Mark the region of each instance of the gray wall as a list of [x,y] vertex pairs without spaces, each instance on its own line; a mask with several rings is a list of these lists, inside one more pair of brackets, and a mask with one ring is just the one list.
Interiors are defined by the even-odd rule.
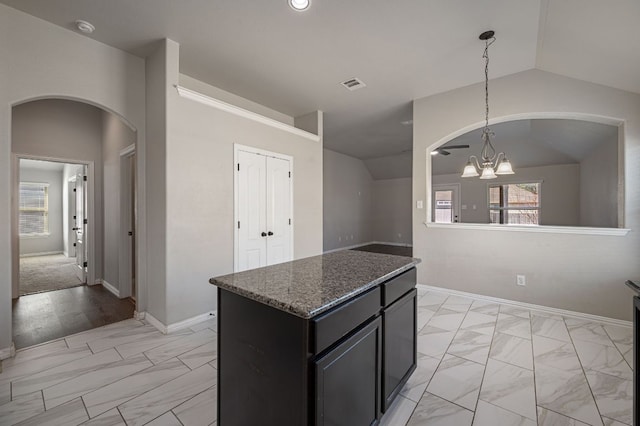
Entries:
[[121,194],[120,178],[121,174],[120,165],[120,151],[136,142],[136,134],[115,115],[102,110],[102,149],[103,171],[104,241],[103,247],[104,259],[104,270],[103,279],[120,291],[119,274],[119,244],[121,236],[128,231],[120,227],[120,202]]
[[616,139],[600,144],[589,157],[582,161],[580,165],[580,225],[594,227],[618,227],[618,141],[616,137]]
[[[488,184],[517,183],[543,181],[541,188],[541,206],[540,225],[579,226],[580,166],[577,164],[568,164],[537,167],[517,168],[516,174],[501,176],[490,181],[482,180],[475,178],[461,178],[460,174],[436,175],[432,177],[432,184],[445,184],[460,183],[461,210],[460,221],[464,223],[489,223],[488,200]],[[462,209],[462,205],[466,205],[466,210]],[[475,204],[476,210],[472,209]]]
[[[633,231],[624,236],[584,235],[456,229],[429,228],[425,226],[427,208],[419,210],[414,207],[417,200],[427,200],[427,186],[431,181],[426,159],[430,150],[457,136],[482,125],[484,85],[477,84],[414,101],[413,210],[413,235],[414,255],[424,260],[418,267],[418,281],[423,284],[430,284],[474,293],[629,320],[632,312],[631,294],[624,286],[624,280],[640,276],[640,237],[637,231],[640,224],[640,186],[634,183],[640,182],[640,95],[609,88],[537,70],[532,70],[492,80],[491,87],[492,122],[522,118],[559,117],[598,120],[615,125],[608,116],[624,122],[626,199],[625,226]],[[516,273],[527,275],[527,286],[518,288],[515,284]],[[494,249],[487,253],[477,249],[482,241],[489,241]]]
[[323,217],[324,228],[323,243],[324,251],[366,243],[373,240],[372,230],[373,216],[372,212],[373,204],[373,191],[372,186],[373,180],[362,160],[329,150],[324,148],[323,185],[324,194]]
[[95,255],[95,269],[97,278],[102,277],[103,271],[103,236],[102,157],[102,111],[90,105],[74,101],[49,99],[30,102],[13,107],[12,148],[14,153],[62,159],[71,161],[94,162],[95,166],[94,198],[95,202],[95,234],[88,237],[94,238],[96,250]]
[[411,245],[412,241],[411,215],[412,211],[411,207],[412,203],[412,182],[411,178],[400,178],[398,179],[391,179],[377,180],[373,181],[372,224],[373,228],[372,232],[373,240],[377,241]]
[[[12,180],[15,164],[10,164],[11,154],[11,109],[13,105],[29,100],[52,97],[84,100],[118,114],[138,129],[138,141],[144,145],[144,61],[127,53],[6,6],[0,5],[0,65],[0,163],[0,200],[11,200]],[[12,230],[17,225],[13,222],[11,202],[0,205],[0,350],[3,355],[11,343],[11,298],[18,290],[12,283],[17,283],[18,237]],[[140,275],[141,287],[144,285],[146,270],[141,270]],[[144,181],[138,180],[143,189],[139,193],[144,195]],[[146,239],[142,222],[141,239]],[[144,203],[140,203],[139,208],[144,212]],[[138,304],[145,302],[139,296]],[[144,254],[144,244],[139,251]]]
[[59,252],[63,252],[63,236],[62,217],[63,211],[62,207],[63,203],[62,184],[62,171],[40,170],[21,167],[20,172],[20,182],[46,183],[49,184],[48,193],[48,216],[49,236],[24,237],[20,237],[20,255]]

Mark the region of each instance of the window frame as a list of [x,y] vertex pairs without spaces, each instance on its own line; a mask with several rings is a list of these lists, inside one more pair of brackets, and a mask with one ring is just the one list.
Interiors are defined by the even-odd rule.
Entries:
[[[498,182],[494,183],[490,182],[487,183],[487,203],[488,223],[491,225],[516,226],[535,227],[543,226],[540,223],[542,208],[542,188],[543,180],[537,180],[532,180]],[[519,207],[515,208],[503,207],[501,202],[501,208],[491,208],[491,196],[490,192],[492,187],[500,187],[512,185],[522,185],[524,184],[538,184],[538,200],[537,207]],[[500,211],[501,221],[504,217],[504,212],[509,210],[538,210],[538,224],[523,224],[515,223],[517,224],[498,222],[500,223],[491,223],[491,211]]]
[[[49,192],[50,184],[45,182],[38,182],[20,181],[18,184],[18,233],[20,238],[32,238],[47,237],[50,235],[49,220]],[[44,188],[45,192],[44,201],[44,206],[42,209],[38,208],[22,208],[20,201],[20,193],[23,185],[26,186],[35,186]],[[36,233],[38,232],[27,233],[23,233],[20,227],[20,218],[23,212],[42,212],[44,217],[44,232]]]

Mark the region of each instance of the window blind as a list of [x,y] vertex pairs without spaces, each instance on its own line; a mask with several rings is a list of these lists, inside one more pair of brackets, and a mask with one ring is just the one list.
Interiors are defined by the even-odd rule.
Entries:
[[48,189],[49,185],[45,183],[33,183],[21,182],[19,190],[19,233],[22,235],[31,235],[44,234],[48,233]]

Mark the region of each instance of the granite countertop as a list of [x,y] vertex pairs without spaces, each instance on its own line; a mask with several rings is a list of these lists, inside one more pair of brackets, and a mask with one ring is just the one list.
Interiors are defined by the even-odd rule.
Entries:
[[411,268],[420,263],[420,259],[407,257],[350,250],[344,250],[335,252],[213,278],[209,282],[221,288],[303,318],[310,318],[319,314]]

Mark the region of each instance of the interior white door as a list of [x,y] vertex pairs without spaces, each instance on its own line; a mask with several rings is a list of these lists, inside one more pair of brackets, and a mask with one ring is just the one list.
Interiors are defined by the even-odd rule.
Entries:
[[86,255],[87,251],[86,238],[87,237],[85,219],[86,221],[86,182],[84,179],[85,172],[84,170],[76,175],[75,184],[76,207],[75,224],[74,229],[76,233],[76,274],[83,284],[87,282],[87,270],[85,264],[87,261]]
[[237,243],[237,272],[267,266],[267,237],[266,204],[266,181],[267,169],[265,156],[243,151],[238,151],[238,178],[237,183],[238,187],[237,196],[237,221],[236,225],[238,234]]
[[266,207],[267,215],[267,265],[285,262],[291,260],[291,246],[290,241],[291,231],[291,207],[290,162],[284,159],[271,157],[267,157],[267,179],[266,183],[267,187],[267,203]]
[[75,221],[76,215],[76,204],[75,183],[76,177],[74,176],[67,182],[68,188],[68,224],[66,230],[65,230],[68,234],[68,246],[67,253],[69,258],[76,257],[76,248],[77,244],[76,237],[76,233],[75,229],[76,225]]
[[432,214],[433,222],[440,223],[455,223],[459,222],[460,216],[460,190],[459,185],[455,184],[449,185],[433,185],[432,196]]

